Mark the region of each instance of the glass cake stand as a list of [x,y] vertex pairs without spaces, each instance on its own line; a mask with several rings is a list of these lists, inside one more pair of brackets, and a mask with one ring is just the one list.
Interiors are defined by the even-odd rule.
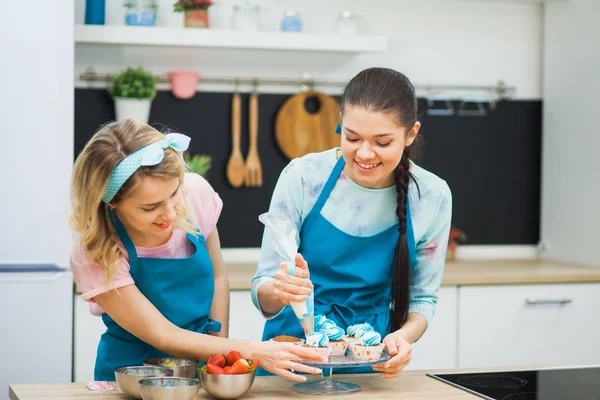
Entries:
[[331,356],[329,362],[325,363],[318,363],[302,362],[304,365],[321,368],[322,371],[320,380],[295,384],[292,388],[297,392],[312,395],[343,395],[358,392],[362,390],[360,386],[356,384],[336,381],[332,380],[332,372],[333,368],[349,368],[376,365],[383,363],[393,357],[384,350],[379,359],[368,361],[358,360],[348,353],[348,355],[336,356]]

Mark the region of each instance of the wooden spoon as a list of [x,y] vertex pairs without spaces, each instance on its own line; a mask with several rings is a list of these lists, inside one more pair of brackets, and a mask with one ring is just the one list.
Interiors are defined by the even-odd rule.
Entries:
[[250,136],[249,147],[249,151],[246,159],[245,174],[245,185],[251,187],[258,187],[262,186],[262,170],[257,147],[258,125],[258,96],[256,92],[251,94],[249,104],[249,132]]
[[241,133],[241,101],[239,93],[237,92],[233,94],[232,105],[232,152],[228,161],[226,169],[226,175],[229,182],[235,189],[241,187],[244,181],[244,175],[245,167],[240,145]]

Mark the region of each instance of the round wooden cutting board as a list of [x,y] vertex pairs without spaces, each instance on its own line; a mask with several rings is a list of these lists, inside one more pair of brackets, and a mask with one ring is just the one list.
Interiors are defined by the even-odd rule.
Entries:
[[[309,153],[320,152],[340,145],[340,135],[335,134],[335,129],[340,120],[340,107],[338,101],[333,97],[314,91],[308,91],[291,96],[282,106],[277,115],[275,123],[275,135],[277,143],[285,156],[291,159],[303,156]],[[319,104],[319,108],[313,114],[306,109],[306,100],[315,97]]]

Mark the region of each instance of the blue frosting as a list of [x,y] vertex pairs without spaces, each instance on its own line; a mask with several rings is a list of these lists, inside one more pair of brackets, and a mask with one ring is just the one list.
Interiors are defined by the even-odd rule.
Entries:
[[309,346],[314,347],[322,347],[326,346],[329,342],[329,340],[328,336],[323,333],[319,332],[315,332],[307,336],[306,340],[306,344]]
[[356,335],[357,331],[374,331],[374,329],[371,325],[367,323],[362,323],[364,324],[357,324],[348,326],[347,331],[348,336],[352,336],[357,337]]
[[316,315],[314,318],[314,327],[316,331],[319,331],[321,328],[323,324],[327,319],[325,315],[321,314],[320,315]]
[[322,330],[318,331],[328,336],[329,340],[341,340],[344,334],[344,330],[338,326],[329,324],[325,324],[321,329]]
[[373,346],[377,345],[381,343],[381,336],[378,332],[370,331],[366,331],[362,333],[362,334],[358,339],[358,343],[360,343],[366,346]]

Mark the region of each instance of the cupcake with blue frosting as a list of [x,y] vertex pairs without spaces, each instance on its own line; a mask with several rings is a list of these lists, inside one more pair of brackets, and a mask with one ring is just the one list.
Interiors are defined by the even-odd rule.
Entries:
[[303,347],[309,348],[318,352],[324,355],[329,359],[332,349],[328,346],[329,340],[328,336],[323,333],[319,332],[315,332],[308,335],[304,344],[297,344]]
[[380,358],[385,346],[381,341],[382,339],[380,333],[373,331],[366,331],[362,330],[355,334],[355,339],[348,344],[355,359],[363,361],[374,361]]
[[328,320],[324,314],[318,314],[320,315],[315,315],[314,320],[314,330],[318,332],[326,321],[328,321]]
[[347,349],[348,344],[345,339],[344,341],[345,333],[344,329],[339,327],[332,320],[328,320],[320,326],[319,332],[324,334],[328,337],[329,341],[328,346],[332,349],[331,356],[337,356],[344,355]]
[[346,336],[345,334],[344,339],[348,344],[352,341],[356,340],[358,336],[359,336],[364,332],[370,331],[374,331],[374,328],[370,324],[366,323],[359,323],[361,324],[356,324],[348,326],[346,330]]

